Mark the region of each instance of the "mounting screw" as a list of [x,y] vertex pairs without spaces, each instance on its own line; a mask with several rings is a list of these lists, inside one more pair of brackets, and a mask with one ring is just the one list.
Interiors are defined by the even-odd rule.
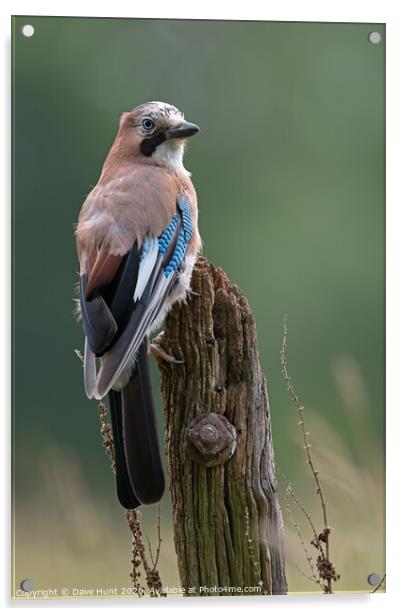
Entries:
[[22,27],[21,31],[24,37],[25,37],[29,38],[33,36],[35,31],[33,26],[29,24],[27,24]]
[[369,33],[368,38],[371,44],[376,45],[380,43],[382,38],[380,33],[375,31]]
[[20,589],[25,592],[30,592],[33,588],[33,584],[32,580],[28,579],[25,579],[21,581],[20,585]]
[[369,585],[373,586],[377,586],[380,584],[381,580],[381,578],[379,574],[377,573],[371,573],[370,575],[369,573],[367,580]]
[[186,431],[186,445],[187,451],[192,460],[203,466],[210,467],[223,464],[229,460],[235,451],[237,434],[234,426],[229,422],[225,416],[211,412],[195,418]]

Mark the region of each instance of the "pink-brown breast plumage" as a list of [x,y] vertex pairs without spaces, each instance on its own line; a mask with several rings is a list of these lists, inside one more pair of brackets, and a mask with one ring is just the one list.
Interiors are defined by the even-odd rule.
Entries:
[[189,248],[190,253],[198,252],[201,246],[201,241],[197,224],[197,202],[196,193],[189,177],[183,173],[174,173],[160,166],[134,163],[122,170],[114,177],[109,177],[105,182],[101,179],[88,196],[81,209],[76,232],[77,249],[80,262],[80,274],[88,273],[88,264],[92,264],[100,251],[122,256],[128,252],[135,241],[141,246],[143,239],[148,235],[158,237],[168,225],[176,210],[176,198],[184,193],[187,197],[192,211],[193,221],[193,235]]

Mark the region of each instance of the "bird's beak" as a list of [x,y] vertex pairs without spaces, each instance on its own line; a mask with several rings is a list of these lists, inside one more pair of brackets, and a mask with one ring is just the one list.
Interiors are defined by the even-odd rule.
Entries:
[[168,139],[174,138],[175,139],[181,139],[189,137],[197,133],[201,129],[197,125],[189,122],[182,122],[179,126],[169,129],[166,134]]

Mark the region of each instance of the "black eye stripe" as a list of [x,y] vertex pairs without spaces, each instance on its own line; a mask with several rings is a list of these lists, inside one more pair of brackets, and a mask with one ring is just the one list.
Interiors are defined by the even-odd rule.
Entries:
[[157,146],[158,146],[166,140],[166,133],[160,132],[150,137],[145,139],[141,142],[140,147],[142,153],[146,156],[151,156],[155,150]]

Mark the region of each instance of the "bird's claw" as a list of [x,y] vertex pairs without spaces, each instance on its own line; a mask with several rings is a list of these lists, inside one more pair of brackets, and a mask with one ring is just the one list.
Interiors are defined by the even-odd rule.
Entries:
[[201,295],[200,293],[195,291],[190,288],[191,289],[187,289],[189,290],[187,291],[189,295],[195,296],[197,297]]
[[162,359],[168,363],[181,364],[186,362],[184,360],[180,360],[171,355],[164,350],[160,345],[155,342],[151,342],[149,346],[149,354],[158,359]]

